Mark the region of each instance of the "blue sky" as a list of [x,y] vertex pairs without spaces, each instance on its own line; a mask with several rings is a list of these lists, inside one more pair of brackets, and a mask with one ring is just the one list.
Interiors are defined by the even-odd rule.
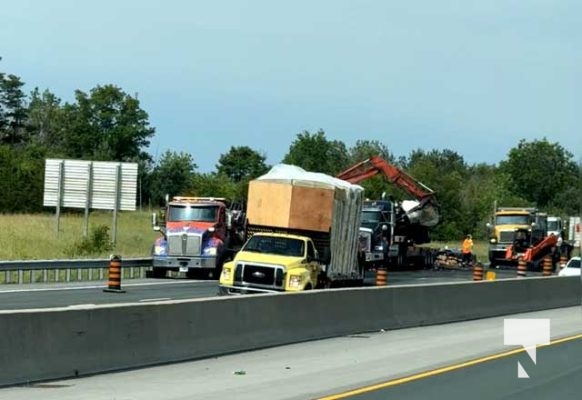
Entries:
[[3,0],[0,30],[0,70],[20,75],[30,91],[34,86],[49,89],[69,102],[75,89],[89,91],[94,85],[112,83],[129,93],[137,93],[157,132],[150,149],[155,156],[167,149],[192,153],[201,171],[212,171],[219,156],[233,145],[248,145],[267,154],[269,163],[279,163],[299,131],[324,129],[329,138],[343,140],[349,147],[358,139],[379,139],[397,156],[409,154],[412,149],[453,149],[470,162],[500,162],[522,137],[529,140],[545,137],[568,148],[578,160],[582,158],[582,50],[582,2],[570,0],[408,1],[385,0],[253,1],[103,0],[98,2]]

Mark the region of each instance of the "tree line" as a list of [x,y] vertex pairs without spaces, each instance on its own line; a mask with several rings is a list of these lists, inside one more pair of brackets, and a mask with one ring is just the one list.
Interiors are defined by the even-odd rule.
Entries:
[[[223,197],[236,200],[246,196],[249,181],[267,172],[271,166],[266,163],[267,156],[249,146],[233,146],[220,155],[213,172],[203,173],[198,171],[194,155],[179,151],[166,151],[156,162],[147,149],[156,132],[138,99],[114,85],[97,85],[88,92],[76,90],[73,102],[64,102],[48,90],[33,89],[30,93],[23,92],[24,82],[16,75],[0,71],[0,213],[45,212],[42,205],[45,158],[56,158],[132,162],[139,163],[140,202],[144,205],[162,205],[165,193]],[[579,215],[582,208],[582,163],[574,159],[572,153],[559,144],[546,138],[529,141],[521,139],[499,164],[477,163],[469,165],[459,153],[448,149],[416,150],[405,156],[393,154],[387,145],[377,140],[360,139],[352,146],[331,138],[322,130],[315,132],[303,131],[296,135],[281,162],[297,165],[307,170],[334,175],[373,155],[379,155],[434,190],[442,207],[442,221],[432,234],[435,239],[458,239],[468,232],[482,238],[485,234],[485,223],[490,216],[494,202],[508,206],[536,206],[545,211],[559,215]],[[401,200],[408,197],[382,176],[376,176],[362,183],[367,198],[376,199],[385,194]]]

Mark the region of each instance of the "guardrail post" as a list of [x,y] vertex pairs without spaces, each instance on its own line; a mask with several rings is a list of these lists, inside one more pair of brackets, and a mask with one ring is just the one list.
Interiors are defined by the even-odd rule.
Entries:
[[[60,260],[0,260],[0,283],[9,283],[26,284],[30,283],[67,282],[89,280],[94,280],[99,274],[99,280],[103,280],[105,275],[104,268],[109,259],[62,259]],[[146,270],[151,264],[151,257],[145,257],[143,258],[134,258],[125,261],[125,269],[129,268],[128,272],[122,270],[122,278],[134,279],[139,277],[144,278],[146,275]],[[59,276],[63,270],[63,277]]]

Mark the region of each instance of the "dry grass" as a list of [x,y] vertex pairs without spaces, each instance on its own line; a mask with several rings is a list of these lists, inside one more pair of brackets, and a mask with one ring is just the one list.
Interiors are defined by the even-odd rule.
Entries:
[[[0,259],[6,260],[27,259],[50,259],[71,258],[71,251],[83,237],[84,218],[82,214],[67,214],[61,216],[59,234],[55,233],[55,214],[36,214],[34,215],[0,215]],[[158,234],[152,231],[150,213],[137,212],[122,212],[118,214],[117,244],[113,252],[124,257],[133,257],[148,256],[154,240]],[[91,213],[89,220],[89,231],[98,226],[103,225],[112,228],[113,213],[96,211]],[[106,257],[112,252],[108,251],[95,254],[89,254],[85,257]]]
[[[49,213],[30,215],[0,215],[0,259],[5,260],[73,258],[70,252],[83,237],[83,214],[67,214],[61,216],[60,231],[58,236],[55,231],[55,215]],[[113,252],[124,257],[134,257],[149,256],[151,247],[158,233],[152,231],[150,212],[120,212],[118,220],[117,244]],[[93,211],[90,216],[90,229],[102,225],[112,228],[112,212]],[[487,261],[488,242],[484,241],[475,241],[474,251],[479,261]],[[452,249],[460,248],[462,241],[432,242],[426,246],[433,248],[443,248],[447,246]],[[111,251],[87,255],[87,257],[107,257]]]

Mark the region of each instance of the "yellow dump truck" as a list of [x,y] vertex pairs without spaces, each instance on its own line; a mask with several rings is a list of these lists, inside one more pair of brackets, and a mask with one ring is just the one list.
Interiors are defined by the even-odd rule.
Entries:
[[363,263],[359,255],[359,233],[362,187],[322,174],[308,172],[294,166],[281,164],[274,167],[265,175],[250,182],[247,201],[246,242],[231,262],[224,265],[219,282],[220,294],[298,291],[319,288],[346,286],[359,286],[363,284]]
[[492,268],[502,264],[515,264],[507,254],[508,249],[514,245],[517,238],[516,233],[525,234],[528,238],[528,243],[534,245],[542,241],[547,236],[547,214],[539,212],[536,208],[520,207],[496,207],[494,214],[492,223],[487,224],[490,232],[489,254],[490,266]]

